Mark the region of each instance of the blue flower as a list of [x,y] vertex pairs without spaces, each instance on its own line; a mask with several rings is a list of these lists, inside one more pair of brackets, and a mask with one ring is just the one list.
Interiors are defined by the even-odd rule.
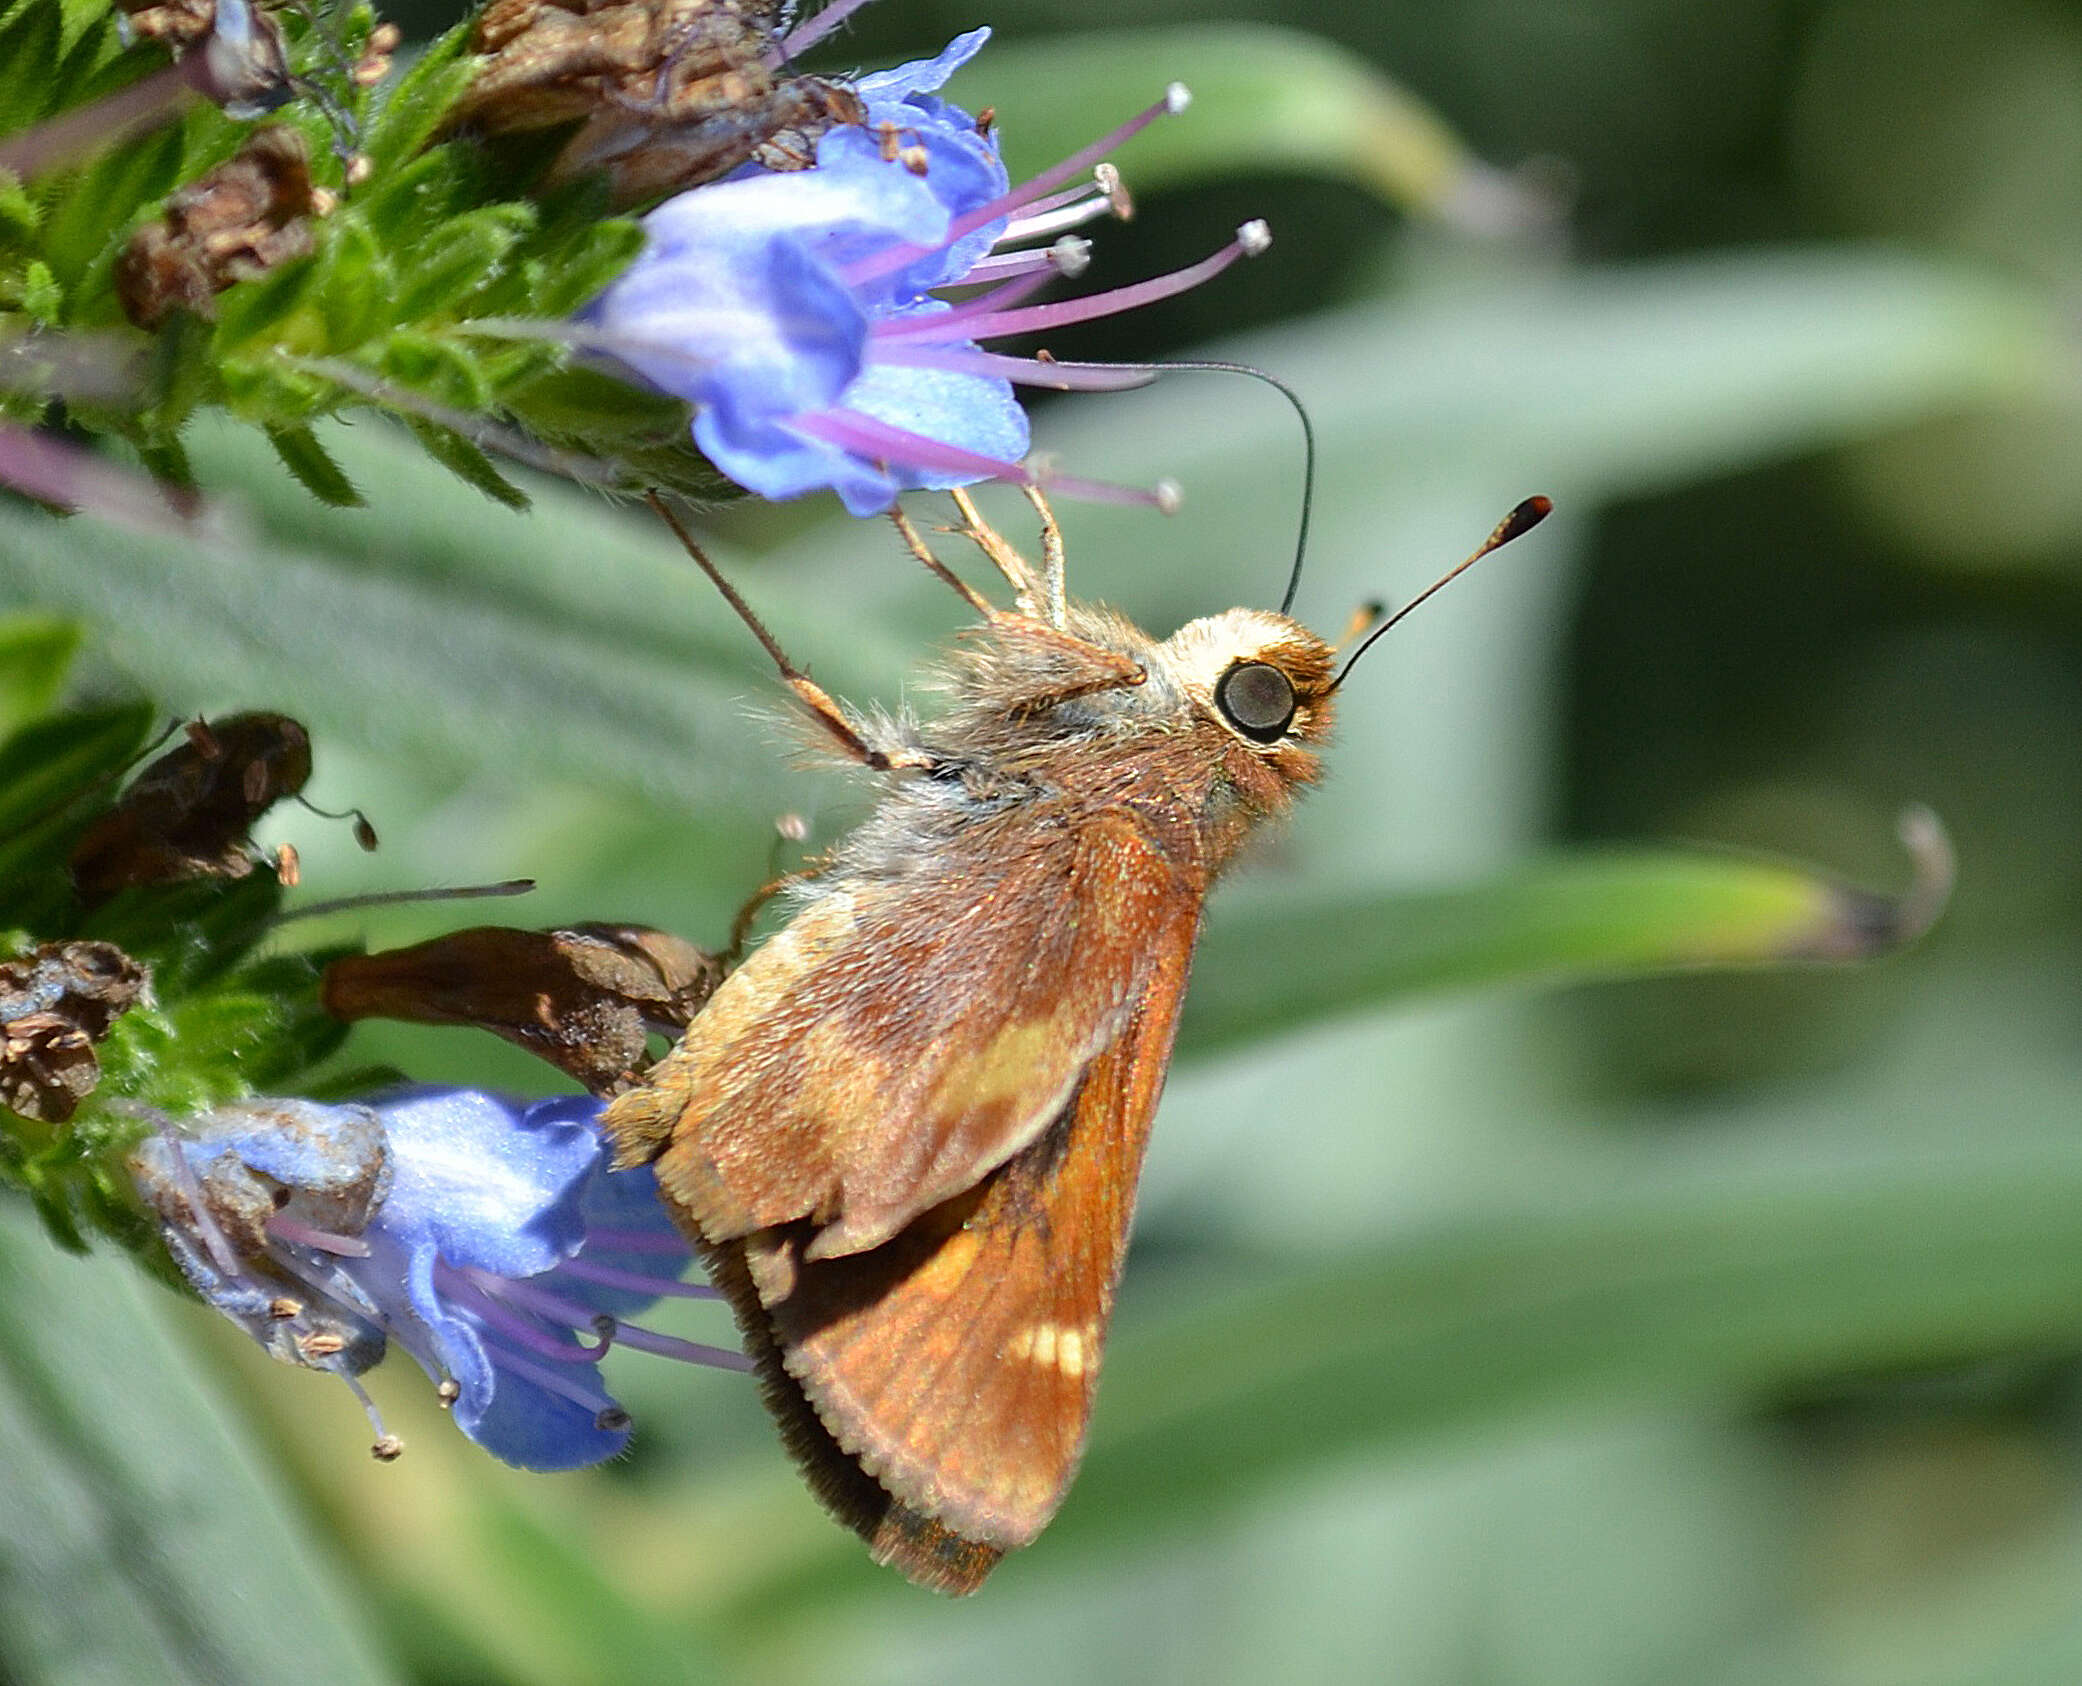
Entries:
[[369,1408],[379,1457],[398,1452],[356,1379],[396,1340],[433,1377],[463,1431],[505,1461],[536,1470],[579,1468],[615,1455],[628,1443],[629,1419],[599,1382],[599,1359],[614,1344],[732,1368],[748,1368],[740,1354],[656,1334],[624,1322],[664,1294],[714,1298],[713,1290],[677,1281],[692,1256],[660,1204],[648,1170],[608,1172],[595,1099],[573,1096],[523,1105],[466,1089],[406,1090],[368,1107],[265,1100],[226,1106],[145,1140],[131,1158],[132,1175],[159,1219],[170,1254],[200,1295],[282,1359],[340,1375]]
[[[1126,204],[1103,155],[1161,114],[1184,109],[1183,88],[1033,181],[1011,188],[993,134],[937,90],[984,45],[988,30],[962,34],[936,57],[858,79],[867,121],[824,133],[813,169],[779,174],[754,167],[666,202],[645,217],[646,250],[584,313],[575,339],[695,407],[694,440],[713,465],[748,489],[777,500],[829,487],[855,515],[880,512],[905,488],[947,488],[996,477],[1033,485],[1027,424],[1014,383],[1101,390],[1145,383],[1150,370],[1079,366],[989,353],[981,341],[1065,325],[1170,296],[1264,246],[1263,224],[1253,224],[1219,254],[1183,272],[1096,297],[1021,308],[1020,301],[1085,265],[1089,247],[1067,231]],[[1162,503],[1165,495],[1057,478],[1055,484],[1083,495]],[[986,290],[952,303],[942,289],[981,286]],[[1089,183],[1055,191],[1098,165]]]

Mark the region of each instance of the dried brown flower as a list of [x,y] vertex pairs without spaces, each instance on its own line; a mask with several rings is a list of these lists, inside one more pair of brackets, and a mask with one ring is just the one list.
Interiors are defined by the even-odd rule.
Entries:
[[100,1070],[95,1045],[105,1038],[114,1020],[138,1000],[148,983],[146,970],[115,946],[101,941],[47,943],[0,965],[0,1104],[26,1118],[64,1123],[99,1082]]
[[138,229],[116,263],[118,298],[127,317],[139,327],[154,328],[176,307],[206,317],[213,313],[215,295],[236,282],[254,277],[310,252],[314,244],[309,222],[317,207],[303,134],[285,125],[255,130],[232,158],[169,197],[162,217]]

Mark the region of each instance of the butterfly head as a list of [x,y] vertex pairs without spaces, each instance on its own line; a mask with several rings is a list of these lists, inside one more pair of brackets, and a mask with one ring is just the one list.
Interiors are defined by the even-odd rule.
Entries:
[[1266,610],[1238,608],[1190,622],[1156,648],[1156,662],[1190,702],[1196,714],[1220,733],[1233,752],[1229,759],[1259,764],[1287,788],[1313,783],[1321,770],[1317,749],[1327,740],[1332,726],[1334,657],[1331,647],[1289,616]]

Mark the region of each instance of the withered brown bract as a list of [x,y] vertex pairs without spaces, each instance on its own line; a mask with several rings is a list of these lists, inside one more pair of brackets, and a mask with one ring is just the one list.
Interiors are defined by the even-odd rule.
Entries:
[[186,741],[142,770],[113,807],[88,828],[72,852],[68,866],[79,898],[94,907],[126,888],[205,877],[241,878],[253,871],[256,856],[247,834],[274,802],[300,794],[312,771],[310,738],[301,723],[278,713],[250,712],[189,724]]
[[602,170],[616,208],[639,206],[721,177],[751,159],[775,171],[806,168],[815,160],[817,138],[831,126],[863,122],[865,109],[848,87],[825,78],[790,74],[772,61],[784,8],[778,0],[491,0],[477,20],[474,44],[484,58],[478,76],[443,121],[446,131],[469,126],[491,136],[577,126],[548,171],[552,184]]
[[722,978],[722,959],[665,932],[642,926],[587,924],[553,931],[474,926],[404,948],[341,957],[328,965],[321,979],[320,1000],[329,1014],[347,1023],[376,1016],[417,1023],[471,1025],[490,1031],[559,1067],[597,1095],[613,1094],[633,1084],[653,1029],[676,1035],[684,1029]]
[[956,493],[966,535],[1014,586],[1017,609],[996,610],[945,569],[899,516],[912,551],[985,617],[949,674],[953,708],[926,725],[856,719],[797,671],[689,541],[819,723],[853,759],[892,775],[873,813],[797,891],[792,920],[719,988],[677,1049],[605,1113],[623,1163],[654,1162],[664,1195],[733,1303],[787,1442],[824,1504],[912,1580],[958,1594],[975,1589],[1004,1552],[1032,1541],[1060,1505],[1081,1454],[1147,1138],[1207,891],[1248,835],[1316,778],[1334,689],[1332,648],[1285,615],[1243,608],[1194,622],[1160,643],[1107,610],[1066,601],[1059,535],[1043,501],[1044,563],[1033,568]]

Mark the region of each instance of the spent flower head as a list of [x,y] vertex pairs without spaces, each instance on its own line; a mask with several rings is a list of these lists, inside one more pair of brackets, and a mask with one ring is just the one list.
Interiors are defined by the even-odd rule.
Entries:
[[[1084,269],[1089,245],[1070,231],[1127,205],[1105,155],[1156,118],[1185,108],[1185,90],[1175,84],[1156,105],[1020,187],[1010,185],[993,130],[937,92],[989,39],[981,28],[958,37],[939,55],[857,80],[866,122],[832,128],[819,139],[815,167],[781,174],[755,167],[666,201],[643,220],[648,244],[636,260],[582,315],[576,338],[695,407],[694,440],[712,463],[747,489],[776,500],[830,487],[856,515],[884,511],[905,488],[948,488],[994,477],[1031,484],[1028,428],[1014,385],[1111,390],[1146,383],[1152,371],[1006,356],[983,348],[993,338],[1049,330],[1139,306],[1197,285],[1269,241],[1263,223],[1248,224],[1224,249],[1188,269],[1104,294],[1040,305],[1025,302],[1051,282]],[[1051,476],[1070,495],[1164,504],[1171,495]]]
[[738,1353],[656,1333],[624,1321],[664,1296],[715,1298],[713,1289],[678,1281],[692,1255],[657,1199],[648,1169],[609,1172],[592,1097],[518,1103],[469,1089],[413,1088],[363,1106],[266,1099],[226,1105],[145,1138],[129,1165],[175,1262],[199,1294],[281,1360],[339,1375],[368,1409],[380,1458],[399,1451],[358,1380],[395,1339],[433,1379],[463,1432],[505,1461],[537,1471],[584,1467],[617,1454],[629,1440],[629,1418],[600,1382],[599,1361],[615,1345],[737,1370],[749,1367]]

